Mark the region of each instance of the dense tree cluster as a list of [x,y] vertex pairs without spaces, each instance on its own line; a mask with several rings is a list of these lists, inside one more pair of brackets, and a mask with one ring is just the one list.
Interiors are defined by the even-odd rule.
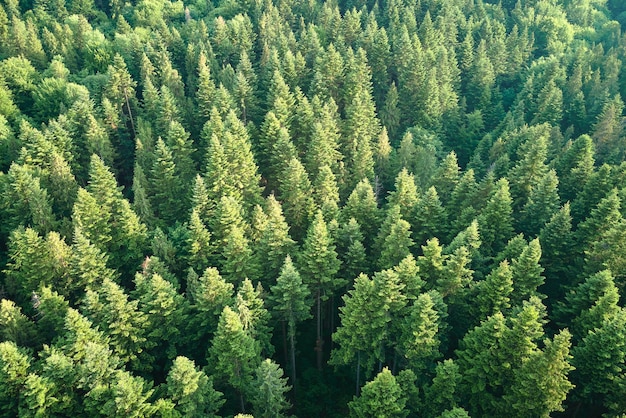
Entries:
[[626,71],[626,5],[622,0],[369,0],[311,1],[0,0],[0,416],[7,417],[268,417],[546,417],[563,410],[566,416],[622,416],[626,411],[626,312],[621,295],[626,291]]

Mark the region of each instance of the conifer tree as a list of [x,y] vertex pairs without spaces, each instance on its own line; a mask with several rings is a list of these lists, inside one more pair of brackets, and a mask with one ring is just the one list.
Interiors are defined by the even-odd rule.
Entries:
[[380,253],[378,264],[381,269],[384,269],[393,267],[410,254],[410,250],[414,243],[411,237],[411,231],[410,224],[405,220],[401,218],[399,206],[394,206],[389,209],[387,216],[381,228],[378,238],[378,246]]
[[364,244],[368,249],[372,248],[374,238],[380,224],[380,212],[378,206],[376,195],[369,180],[363,179],[357,185],[348,198],[342,210],[343,219],[349,220],[350,218],[354,218],[362,228],[364,237]]
[[426,369],[429,363],[433,361],[439,354],[439,348],[440,342],[437,335],[439,330],[439,316],[432,299],[428,292],[420,295],[409,309],[409,314],[405,317],[405,321],[402,328],[403,333],[401,351],[407,360],[409,365],[412,370],[418,371]]
[[449,408],[455,408],[459,402],[458,385],[461,379],[458,366],[452,359],[448,359],[438,363],[435,369],[435,375],[431,385],[425,388],[424,399],[425,397],[424,409],[430,413],[430,416],[436,416],[437,412]]
[[340,273],[342,277],[350,282],[361,273],[367,273],[369,269],[370,264],[367,259],[366,251],[363,242],[364,238],[359,224],[354,218],[350,218],[347,224],[343,224],[339,232],[338,245],[338,253],[341,258],[341,266]]
[[534,239],[526,246],[519,256],[513,259],[511,266],[512,277],[514,290],[511,296],[513,304],[520,303],[532,296],[537,296],[538,288],[543,284],[545,279],[542,275],[543,269],[540,264],[541,254],[541,247],[538,239]]
[[81,292],[88,286],[95,287],[106,280],[113,280],[117,279],[117,274],[111,269],[107,267],[108,256],[89,241],[83,234],[80,228],[75,228],[74,235],[74,241],[72,247],[72,254],[69,263],[70,274],[75,287],[74,291]]
[[46,189],[42,188],[38,177],[33,175],[32,170],[27,166],[19,165],[14,162],[8,172],[6,186],[3,185],[2,211],[6,217],[6,225],[1,228],[8,232],[20,225],[29,226],[44,234],[55,229],[57,222],[52,210],[52,205]]
[[408,416],[408,412],[405,408],[406,398],[395,378],[391,373],[388,368],[384,368],[375,378],[373,381],[369,382],[363,387],[361,395],[349,403],[350,411],[350,417],[366,418],[373,417],[383,417],[387,418],[396,417],[400,418]]
[[521,210],[520,229],[525,231],[531,236],[537,235],[542,227],[546,224],[558,209],[560,201],[557,188],[558,180],[555,170],[550,170],[531,191],[527,202]]
[[284,412],[289,409],[290,404],[285,397],[285,393],[291,388],[287,384],[287,379],[283,377],[283,372],[279,365],[268,359],[260,363],[256,371],[256,379],[253,384],[254,388],[251,400],[255,417],[264,418],[281,418],[285,416]]
[[174,361],[172,366],[167,376],[167,390],[168,396],[175,404],[175,410],[184,416],[193,417],[203,417],[214,418],[218,416],[217,413],[223,404],[222,393],[213,389],[213,381],[202,371],[197,371],[194,361],[182,356],[178,356]]
[[18,405],[20,398],[20,394],[28,376],[31,360],[29,356],[12,341],[5,341],[0,344],[0,363],[2,366],[0,369],[0,380],[1,384],[0,397],[1,400],[0,405],[1,411],[8,416],[18,414]]
[[251,394],[251,390],[254,379],[253,374],[260,363],[258,348],[251,336],[245,332],[239,317],[230,307],[226,306],[221,314],[217,330],[208,352],[208,359],[210,370],[220,384],[226,383],[236,391],[242,412],[246,411],[246,401]]
[[289,354],[291,374],[291,380],[294,386],[297,380],[296,365],[296,325],[305,320],[311,318],[310,311],[311,304],[310,291],[303,283],[299,273],[294,266],[289,254],[286,258],[280,274],[275,285],[271,287],[271,292],[270,299],[273,305],[273,312],[278,319],[286,325],[286,333],[285,338],[289,338]]
[[129,301],[123,289],[109,279],[104,278],[99,286],[90,287],[87,291],[83,303],[83,309],[87,317],[109,338],[109,342],[114,354],[120,358],[124,363],[135,362],[139,353],[150,346],[146,338],[148,316],[143,312],[139,311],[137,300]]
[[145,274],[137,273],[135,277],[135,289],[132,294],[133,298],[138,301],[138,308],[147,318],[145,337],[147,341],[146,345],[151,348],[142,352],[139,359],[140,369],[151,370],[163,371],[166,361],[170,361],[175,357],[178,347],[183,345],[187,337],[185,333],[188,310],[187,302],[181,295],[177,293],[173,285],[158,274]]
[[155,206],[157,218],[163,221],[164,225],[172,225],[180,213],[184,212],[186,206],[182,186],[182,180],[177,172],[178,170],[171,151],[160,137],[157,141],[155,151],[155,160],[150,175],[152,194],[152,200],[156,203]]
[[52,232],[45,237],[41,237],[32,229],[17,228],[11,235],[8,242],[9,252],[9,261],[7,266],[5,283],[10,293],[19,302],[25,301],[32,293],[44,286],[51,286],[64,292],[65,297],[76,290],[75,286],[69,273],[69,263],[72,255],[70,247],[63,241],[58,233]]
[[20,347],[30,347],[36,345],[39,338],[35,324],[28,319],[22,312],[21,308],[17,306],[13,301],[3,298],[0,302],[0,337],[4,341],[9,341],[14,343]]
[[269,323],[271,316],[265,306],[263,288],[259,285],[255,289],[249,279],[244,279],[241,284],[236,295],[234,308],[239,315],[244,331],[250,335],[260,347],[262,354],[272,355],[274,351],[274,348],[271,343],[271,330]]
[[291,253],[295,253],[295,243],[290,236],[289,230],[289,226],[284,218],[280,202],[272,194],[266,199],[265,208],[265,219],[263,228],[260,232],[257,244],[255,242],[255,255],[262,272],[260,277],[263,283],[271,283],[279,276],[284,259],[284,257]]
[[306,171],[300,160],[296,158],[292,158],[287,164],[285,172],[283,173],[279,187],[279,196],[284,205],[284,211],[287,222],[293,229],[293,234],[296,239],[300,239],[302,236],[314,214],[315,208],[314,201],[310,193],[312,186]]
[[189,254],[188,258],[190,267],[198,271],[204,271],[209,265],[213,254],[214,248],[211,241],[211,235],[200,217],[199,212],[195,207],[192,211],[188,227],[189,231],[188,245],[189,247]]
[[303,281],[309,288],[316,304],[316,317],[318,360],[318,368],[321,368],[323,338],[322,333],[322,302],[327,301],[342,284],[342,280],[336,276],[340,266],[333,240],[328,231],[322,212],[318,211],[308,230],[303,246],[297,261]]
[[510,297],[513,290],[513,274],[507,260],[504,260],[494,269],[478,287],[477,304],[477,310],[482,317],[489,316],[511,307],[510,302]]
[[484,249],[489,253],[496,253],[504,247],[504,243],[511,237],[513,232],[512,223],[512,200],[509,191],[509,182],[504,178],[496,182],[496,187],[483,210],[482,210],[478,219]]

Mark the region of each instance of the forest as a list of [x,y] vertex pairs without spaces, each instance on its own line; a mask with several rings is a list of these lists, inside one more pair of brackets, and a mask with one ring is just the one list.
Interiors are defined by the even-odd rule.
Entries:
[[625,0],[25,0],[0,0],[0,417],[257,417],[451,418],[626,417],[626,156],[626,33]]

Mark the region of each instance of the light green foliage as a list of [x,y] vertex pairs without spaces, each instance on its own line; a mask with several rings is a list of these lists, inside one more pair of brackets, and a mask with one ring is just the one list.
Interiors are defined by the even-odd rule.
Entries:
[[0,338],[4,341],[10,341],[21,347],[27,347],[35,345],[38,338],[35,324],[28,319],[22,312],[20,308],[11,300],[3,299],[0,302]]
[[244,330],[253,340],[258,343],[263,354],[272,354],[274,349],[271,343],[271,329],[269,326],[270,314],[265,307],[265,302],[263,298],[263,289],[260,285],[255,289],[249,279],[245,279],[241,284],[236,295],[235,304],[235,309],[238,314]]
[[403,346],[401,350],[413,370],[419,370],[423,369],[439,355],[438,349],[440,342],[437,336],[439,330],[439,326],[438,322],[439,316],[432,299],[428,293],[424,293],[417,298],[412,306],[409,308],[410,312],[405,318],[405,324],[403,324]]
[[23,300],[30,296],[32,292],[37,290],[43,286],[52,286],[67,295],[76,289],[70,275],[69,266],[72,255],[71,249],[61,238],[57,232],[50,232],[45,238],[39,235],[32,229],[17,228],[11,235],[9,242],[9,255],[10,259],[6,272],[6,283],[10,292],[19,300]]
[[9,341],[0,343],[0,411],[8,416],[16,415],[21,389],[26,382],[31,361],[28,355],[13,342]]
[[148,322],[148,315],[138,310],[138,300],[129,301],[127,296],[121,288],[109,279],[104,278],[97,286],[90,287],[87,291],[83,301],[83,309],[86,315],[109,339],[109,343],[115,354],[125,363],[134,362],[143,350],[150,347],[146,337]]
[[174,359],[178,347],[182,345],[188,336],[186,332],[188,309],[187,301],[181,295],[177,293],[173,285],[158,274],[145,274],[137,273],[135,277],[135,289],[132,295],[138,302],[138,309],[146,315],[145,336],[147,341],[146,345],[151,347],[150,351],[146,349],[141,355],[139,360],[141,367],[150,369],[154,363],[152,357],[157,360],[156,365],[161,366],[160,361]]
[[226,383],[239,394],[241,408],[245,409],[245,399],[250,393],[253,380],[253,374],[260,361],[258,346],[249,334],[245,332],[238,314],[227,306],[221,314],[217,330],[208,352],[208,359],[210,370],[220,384]]
[[369,382],[363,387],[361,395],[349,403],[351,417],[367,418],[368,417],[383,417],[387,418],[396,417],[406,417],[408,412],[405,408],[406,398],[395,378],[387,368],[378,374],[373,381]]
[[175,359],[171,368],[167,376],[167,391],[168,395],[175,404],[175,410],[179,412],[182,416],[193,417],[205,417],[209,418],[218,417],[217,412],[223,404],[222,394],[214,389],[212,380],[202,371],[197,370],[193,361],[183,356],[180,356]]

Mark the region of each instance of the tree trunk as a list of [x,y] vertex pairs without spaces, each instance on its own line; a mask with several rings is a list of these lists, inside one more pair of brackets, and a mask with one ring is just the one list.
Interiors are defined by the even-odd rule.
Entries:
[[245,408],[245,404],[243,394],[240,390],[239,392],[240,402],[241,411],[245,414],[246,412]]
[[360,351],[358,352],[357,353],[357,360],[356,379],[356,391],[355,389],[356,396],[359,396],[360,388],[360,375],[361,359],[361,355]]
[[288,354],[289,356],[287,345],[287,341],[286,322],[281,320],[282,324],[282,330],[283,348],[284,360],[285,364],[287,363],[288,359]]
[[132,112],[130,107],[128,95],[126,90],[124,87],[124,93],[127,109],[129,114],[129,118],[131,123],[131,125],[133,132],[135,138],[137,135],[135,128]]
[[323,341],[321,333],[321,290],[318,288],[316,297],[317,301],[317,337],[316,341],[317,361],[317,367],[320,372],[322,370],[323,348]]
[[295,330],[291,330],[293,331],[291,335],[290,336],[291,362],[292,374],[292,384],[294,393],[295,395],[296,387],[296,366],[295,345],[295,335],[294,337]]

